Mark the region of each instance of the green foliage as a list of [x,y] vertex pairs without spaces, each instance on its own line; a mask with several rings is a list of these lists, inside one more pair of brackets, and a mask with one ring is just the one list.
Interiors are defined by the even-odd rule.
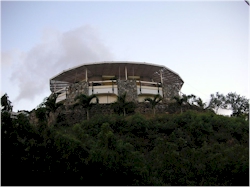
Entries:
[[135,114],[135,115],[129,117],[127,123],[124,128],[123,131],[124,132],[129,132],[134,134],[135,135],[142,136],[146,135],[146,133],[148,126],[148,122],[143,116],[139,114]]
[[135,103],[133,102],[127,102],[126,99],[126,91],[123,95],[119,96],[117,96],[117,100],[116,102],[112,104],[112,109],[113,107],[114,112],[120,115],[126,116],[126,114],[134,113],[134,111],[136,107]]
[[61,105],[62,107],[62,103],[56,103],[56,100],[58,96],[59,95],[55,93],[53,94],[48,98],[46,100],[44,104],[46,108],[48,113],[51,112],[53,112],[54,113],[58,107],[59,108]]
[[212,94],[211,93],[211,98],[209,103],[208,108],[212,108],[211,109],[215,110],[216,113],[218,113],[218,110],[219,108],[224,109],[226,108],[226,98],[223,94],[219,94],[219,92],[216,92],[216,95]]
[[11,104],[11,101],[7,98],[9,98],[6,92],[1,98],[1,112],[4,111],[11,112],[13,107]]
[[201,109],[205,109],[206,103],[203,102],[201,98],[197,98],[199,99],[195,99],[197,100],[195,101],[197,104]]
[[47,111],[45,107],[39,107],[41,108],[37,108],[35,111],[36,117],[40,120],[38,121],[43,122],[47,120]]
[[[87,112],[87,120],[89,120],[89,111],[92,107],[94,105],[99,103],[99,101],[98,97],[94,94],[89,96],[82,94],[80,95],[75,97],[75,101],[77,101],[77,103],[75,103],[74,107],[79,105],[83,107],[84,108],[86,108]],[[96,99],[96,103],[94,103],[90,102],[94,99]]]
[[192,94],[191,95],[187,95],[183,94],[182,96],[174,96],[173,98],[179,106],[180,107],[180,111],[182,114],[182,109],[184,105],[188,105],[189,106],[194,104],[192,103],[196,101],[195,100],[196,96]]
[[[88,185],[145,185],[149,186],[156,185],[166,186],[171,185],[190,185],[194,186],[203,185],[215,186],[222,185],[249,185],[249,123],[243,119],[221,116],[208,112],[201,112],[188,111],[178,114],[164,115],[150,118],[137,114],[124,117],[119,115],[97,116],[88,121],[84,121],[73,126],[56,126],[50,127],[44,122],[40,122],[38,126],[31,126],[26,116],[20,114],[17,120],[11,120],[7,112],[2,115],[2,147],[1,151],[2,163],[2,185],[77,185],[81,186]],[[12,180],[8,180],[8,176],[12,176]],[[16,168],[10,171],[9,168]]]
[[150,103],[153,110],[153,114],[155,115],[155,108],[157,104],[161,101],[162,101],[163,98],[158,94],[154,96],[154,99],[149,98],[145,98],[145,101],[151,102]]
[[249,100],[244,97],[241,96],[235,93],[231,93],[233,92],[227,94],[226,99],[227,108],[231,109],[233,112],[232,116],[241,117],[245,118],[249,120]]

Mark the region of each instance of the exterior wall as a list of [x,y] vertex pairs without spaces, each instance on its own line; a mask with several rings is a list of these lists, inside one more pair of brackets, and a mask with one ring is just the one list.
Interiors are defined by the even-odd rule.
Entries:
[[143,102],[146,97],[154,96],[152,95],[160,94],[163,98],[163,102],[166,102],[174,96],[177,96],[179,91],[176,86],[177,85],[171,84],[163,83],[162,88],[151,84],[150,86],[140,86],[136,80],[118,80],[114,85],[108,85],[108,82],[102,82],[100,86],[89,86],[89,83],[84,81],[84,82],[77,83],[70,85],[68,91],[63,93],[58,96],[57,102],[65,100],[65,104],[68,105],[75,103],[74,98],[81,94],[89,95],[96,94],[101,102],[99,103],[116,102],[116,96],[124,94],[126,91],[127,95],[127,101],[139,102]]
[[75,97],[81,94],[89,95],[89,89],[88,82],[84,82],[86,81],[78,83],[77,83],[70,85],[68,91],[67,95],[66,104],[71,104],[75,103],[74,98],[75,100]]
[[118,90],[118,95],[121,95],[125,93],[126,92],[127,94],[126,96],[127,98],[128,103],[130,101],[136,102],[138,101],[138,97],[136,81],[134,80],[117,80]]
[[165,84],[163,83],[162,91],[163,90],[164,101],[166,101],[170,99],[175,96],[178,96],[178,91],[175,87],[175,85],[171,84]]
[[[152,114],[153,112],[152,108],[151,107],[150,103],[149,103],[141,102],[143,103],[138,103],[135,112],[142,114]],[[167,112],[168,110],[168,105],[167,105],[163,103],[158,103],[160,104],[157,104],[155,108],[156,114],[163,114]]]

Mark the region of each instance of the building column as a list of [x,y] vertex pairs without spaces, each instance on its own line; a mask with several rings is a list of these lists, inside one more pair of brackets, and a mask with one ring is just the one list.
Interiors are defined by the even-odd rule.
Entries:
[[125,65],[125,80],[127,80],[127,67]]
[[163,84],[163,80],[162,71],[160,69],[160,76],[161,84]]
[[87,83],[88,80],[88,76],[87,67],[85,71],[85,77],[86,75],[85,79]]

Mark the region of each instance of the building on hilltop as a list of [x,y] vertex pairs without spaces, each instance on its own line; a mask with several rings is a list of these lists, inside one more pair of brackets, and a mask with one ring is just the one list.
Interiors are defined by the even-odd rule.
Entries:
[[180,90],[184,82],[180,76],[175,72],[164,66],[141,62],[116,62],[111,61],[107,62],[100,62],[80,65],[62,72],[50,79],[50,89],[52,93],[59,93],[56,102],[65,102],[68,104],[74,103],[74,99],[77,95],[82,94],[89,95],[96,94],[99,99],[99,103],[111,103],[117,101],[117,96],[122,94],[127,93],[127,100],[135,102],[143,102],[146,97],[155,97],[153,96],[159,94],[163,97],[163,101],[166,101],[176,95],[179,95]]

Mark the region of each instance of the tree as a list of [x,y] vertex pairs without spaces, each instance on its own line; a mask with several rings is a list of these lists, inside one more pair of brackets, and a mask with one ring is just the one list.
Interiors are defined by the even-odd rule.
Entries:
[[220,108],[222,109],[226,109],[227,105],[226,102],[226,98],[223,94],[219,94],[219,92],[216,92],[216,95],[212,94],[210,95],[211,97],[209,104],[207,108],[209,109],[213,109],[216,113],[216,114],[218,113],[218,109]]
[[134,111],[135,106],[134,102],[127,102],[126,99],[126,91],[125,93],[119,96],[117,96],[117,100],[116,102],[112,104],[112,107],[116,113],[120,114],[124,114],[122,115],[125,116],[127,112],[128,113],[130,111]]
[[158,94],[154,96],[154,99],[149,98],[145,98],[145,101],[149,101],[153,110],[153,114],[155,115],[155,108],[157,104],[161,101],[162,101],[163,97],[162,99],[161,95]]
[[197,98],[199,99],[196,99],[196,102],[198,106],[199,107],[203,109],[207,109],[205,108],[206,104],[206,103],[203,102],[201,98]]
[[11,101],[7,98],[9,98],[6,92],[1,98],[1,110],[4,111],[11,112],[13,107],[11,104]]
[[237,116],[235,117],[243,116],[247,116],[248,118],[249,112],[249,100],[244,97],[241,96],[235,93],[234,93],[231,92],[226,95],[226,100],[225,102],[227,106],[227,109],[231,109],[233,111],[232,116]]
[[58,96],[58,94],[54,93],[49,97],[47,98],[45,103],[44,104],[48,112],[48,113],[52,112],[54,113],[58,107],[62,106],[64,104],[60,103],[56,103],[56,100]]
[[191,104],[189,100],[192,98],[193,98],[197,97],[193,95],[187,95],[183,94],[180,98],[180,96],[174,96],[173,98],[177,103],[180,107],[181,111],[182,114],[182,107],[184,104],[188,104],[189,105],[193,104],[193,101]]
[[[81,106],[87,110],[87,120],[89,120],[89,112],[93,105],[97,104],[98,102],[99,104],[99,100],[98,98],[95,94],[88,96],[84,94],[82,94],[80,95],[75,97],[75,101],[78,100],[78,101],[74,106],[80,105]],[[96,103],[92,103],[91,100],[95,98],[96,99]]]
[[44,101],[38,105],[35,112],[36,112],[36,117],[40,120],[38,121],[43,122],[44,120],[48,120],[50,112],[53,112],[54,113],[58,107],[59,107],[63,104],[61,103],[56,103],[56,101],[58,94],[54,93],[48,97],[46,97],[42,100]]
[[184,97],[187,97],[187,103],[190,105],[194,105],[194,104],[196,101],[197,100],[195,95],[191,94],[192,95],[186,95],[188,96],[184,95]]

